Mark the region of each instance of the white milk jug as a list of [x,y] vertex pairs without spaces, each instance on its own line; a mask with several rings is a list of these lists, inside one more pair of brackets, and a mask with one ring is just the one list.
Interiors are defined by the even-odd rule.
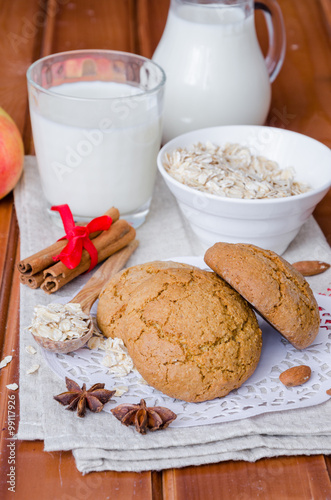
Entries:
[[[276,0],[264,0],[255,3],[251,0],[172,0],[165,29],[152,59],[165,69],[167,78],[165,96],[165,102],[163,143],[183,133],[200,128],[221,125],[242,124],[263,125],[269,111],[271,96],[271,83],[276,77],[283,63],[285,52],[285,32],[282,15]],[[254,9],[263,9],[269,34],[269,49],[265,60],[262,54],[256,35],[254,19]]]

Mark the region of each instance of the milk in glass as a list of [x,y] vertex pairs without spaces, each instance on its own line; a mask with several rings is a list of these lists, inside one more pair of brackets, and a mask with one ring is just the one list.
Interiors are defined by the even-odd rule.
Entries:
[[50,205],[69,204],[72,212],[76,218],[93,217],[101,215],[112,206],[117,207],[123,216],[135,211],[147,209],[151,198],[156,171],[156,157],[159,149],[161,132],[160,111],[156,96],[150,95],[147,100],[139,88],[129,84],[99,81],[83,81],[54,86],[39,94],[38,101],[30,95],[30,111],[37,159],[44,193]]

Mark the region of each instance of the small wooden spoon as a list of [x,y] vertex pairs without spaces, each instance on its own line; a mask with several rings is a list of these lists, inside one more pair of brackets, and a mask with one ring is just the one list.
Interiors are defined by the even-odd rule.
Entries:
[[92,276],[81,290],[69,303],[79,303],[84,313],[90,315],[90,328],[83,336],[75,339],[60,341],[55,341],[48,338],[33,335],[37,343],[47,350],[57,353],[66,353],[74,351],[85,345],[92,336],[94,329],[93,320],[90,311],[94,303],[97,299],[102,289],[109,279],[122,269],[131,255],[138,246],[139,242],[135,240],[125,247],[108,258]]

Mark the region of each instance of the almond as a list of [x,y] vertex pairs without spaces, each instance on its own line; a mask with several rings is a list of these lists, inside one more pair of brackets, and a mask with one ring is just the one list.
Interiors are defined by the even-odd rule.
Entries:
[[300,261],[292,264],[292,266],[296,269],[304,276],[311,276],[316,275],[322,273],[328,269],[330,268],[330,264],[320,261]]
[[285,386],[289,387],[298,386],[303,384],[309,380],[311,375],[311,368],[306,365],[301,365],[299,366],[295,366],[286,370],[280,374],[279,379]]

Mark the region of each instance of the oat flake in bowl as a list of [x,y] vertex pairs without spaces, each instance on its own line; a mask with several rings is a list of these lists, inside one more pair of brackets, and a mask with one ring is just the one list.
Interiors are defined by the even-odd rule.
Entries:
[[295,172],[293,168],[280,169],[277,163],[262,156],[254,156],[249,148],[238,144],[227,144],[223,147],[208,142],[204,143],[198,143],[189,148],[177,148],[165,155],[163,164],[165,169],[170,175],[183,184],[207,193],[234,198],[259,199],[266,199],[286,197],[304,193],[311,189],[308,185],[295,181]]
[[[158,168],[169,189],[176,199],[183,214],[205,250],[217,242],[240,243],[248,243],[282,254],[298,233],[301,227],[310,216],[318,202],[325,196],[331,186],[331,151],[327,146],[307,136],[287,130],[270,127],[245,125],[233,125],[207,128],[190,132],[177,137],[163,146],[158,155]],[[177,150],[192,150],[193,146],[206,143],[224,145],[229,144],[234,145],[239,144],[243,150],[230,146],[231,154],[226,155],[232,160],[227,162],[235,172],[238,186],[234,183],[231,195],[222,192],[230,187],[233,179],[223,179],[223,186],[219,188],[212,175],[209,179],[204,167],[197,177],[201,186],[211,182],[215,190],[221,189],[220,193],[215,194],[181,182],[167,171],[167,164],[172,153]],[[257,182],[255,170],[261,168],[255,164],[249,180],[244,176],[245,189],[254,193],[253,197],[244,197],[238,175],[240,162],[248,164],[251,155],[271,159],[262,166],[265,172],[272,166],[270,174],[265,174],[271,186],[268,196],[261,197],[261,191],[266,189],[266,182]],[[211,166],[209,153],[203,151],[202,156],[208,171]],[[274,176],[274,161],[283,171],[279,178]],[[293,166],[295,170],[295,179],[292,174],[288,177],[288,166]],[[294,195],[282,196],[288,188]],[[177,151],[176,155],[180,158],[181,152]],[[281,197],[275,195],[282,191]],[[196,172],[191,177],[196,178]]]

